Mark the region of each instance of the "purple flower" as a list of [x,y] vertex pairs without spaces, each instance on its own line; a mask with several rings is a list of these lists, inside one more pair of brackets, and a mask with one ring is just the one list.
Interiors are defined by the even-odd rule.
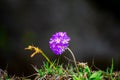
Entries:
[[62,54],[65,50],[66,49],[68,48],[68,44],[70,40],[70,37],[67,36],[66,32],[58,32],[54,34],[53,35],[50,39],[49,43],[50,47],[55,54],[58,55]]

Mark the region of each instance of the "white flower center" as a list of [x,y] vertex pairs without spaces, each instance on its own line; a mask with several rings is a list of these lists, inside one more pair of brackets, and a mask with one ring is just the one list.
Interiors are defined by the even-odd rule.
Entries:
[[60,43],[60,39],[58,37],[56,40],[56,43]]

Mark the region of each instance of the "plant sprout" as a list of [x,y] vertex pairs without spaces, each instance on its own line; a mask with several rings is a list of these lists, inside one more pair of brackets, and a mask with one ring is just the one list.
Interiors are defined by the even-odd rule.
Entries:
[[35,57],[33,56],[39,53],[42,54],[42,55],[53,67],[55,70],[55,67],[48,57],[47,57],[43,51],[37,47],[29,45],[26,49],[25,47],[25,50],[34,50],[35,51],[32,55],[31,53],[31,57]]

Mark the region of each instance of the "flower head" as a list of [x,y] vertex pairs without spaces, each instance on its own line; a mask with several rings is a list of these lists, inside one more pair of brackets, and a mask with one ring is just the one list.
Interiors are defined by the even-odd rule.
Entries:
[[50,47],[55,54],[57,55],[62,54],[65,50],[66,49],[68,48],[68,44],[70,40],[70,37],[67,36],[66,32],[58,32],[54,34],[53,35],[50,39],[49,43]]

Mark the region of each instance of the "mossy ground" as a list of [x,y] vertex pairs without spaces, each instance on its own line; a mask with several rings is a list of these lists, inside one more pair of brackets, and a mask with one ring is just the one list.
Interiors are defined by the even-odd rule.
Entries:
[[[34,66],[33,65],[33,69],[35,69],[36,73],[34,73],[31,75],[26,77],[10,76],[7,72],[2,70],[1,68],[0,71],[0,80],[120,80],[120,71],[114,71],[113,61],[111,67],[108,67],[106,70],[106,71],[101,70],[96,68],[96,66],[94,65],[91,67],[88,66],[87,63],[78,63],[77,66],[79,70],[79,71],[78,73],[75,66],[74,68],[74,66],[70,64],[66,65],[63,67],[64,64],[58,65],[58,63],[54,62],[53,61],[55,68],[54,70],[53,65],[51,65],[47,62],[44,62],[42,67],[41,65],[41,68],[38,68]],[[94,70],[92,69],[94,66]]]

